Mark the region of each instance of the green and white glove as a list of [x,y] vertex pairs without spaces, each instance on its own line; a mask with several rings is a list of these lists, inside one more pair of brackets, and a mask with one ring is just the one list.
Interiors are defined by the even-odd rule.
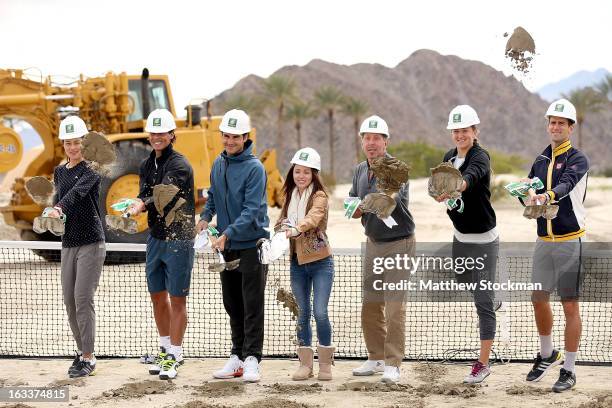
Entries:
[[361,199],[357,197],[348,197],[344,199],[344,204],[343,204],[345,212],[344,216],[350,219],[351,219],[356,211],[358,209],[361,202]]
[[528,191],[532,188],[537,191],[544,188],[544,184],[538,177],[534,177],[530,183],[524,182],[513,182],[506,185],[505,188],[510,194],[515,197],[524,198],[528,197]]
[[116,203],[111,205],[111,208],[116,211],[123,212],[127,211],[128,208],[133,204],[137,203],[139,201],[135,199],[133,199],[125,198],[120,200]]
[[464,203],[462,199],[460,198],[452,198],[448,200],[445,203],[449,211],[451,211],[456,208],[458,207],[457,212],[459,213],[463,213],[464,209]]

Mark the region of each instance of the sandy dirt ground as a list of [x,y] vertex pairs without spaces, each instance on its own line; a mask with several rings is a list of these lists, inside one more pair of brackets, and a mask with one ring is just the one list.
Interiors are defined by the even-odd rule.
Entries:
[[494,365],[492,374],[483,385],[470,386],[460,383],[469,368],[465,365],[449,365],[417,363],[404,363],[400,384],[388,387],[379,382],[380,376],[368,377],[353,377],[350,370],[359,365],[360,361],[337,361],[334,369],[334,381],[322,382],[315,379],[301,382],[291,381],[290,377],[297,364],[295,360],[264,360],[262,364],[263,380],[256,384],[245,384],[239,380],[213,380],[209,373],[223,364],[220,359],[190,360],[180,369],[179,377],[171,381],[162,381],[148,374],[146,367],[134,359],[124,360],[98,360],[97,376],[72,380],[66,378],[66,370],[70,363],[66,360],[3,360],[0,375],[0,385],[10,385],[48,387],[69,386],[70,401],[61,403],[26,403],[20,406],[43,407],[175,407],[194,408],[245,407],[295,408],[304,407],[467,407],[574,407],[591,408],[612,406],[612,393],[610,389],[611,367],[578,366],[578,385],[572,390],[557,395],[549,390],[559,374],[556,369],[537,383],[525,383],[524,377],[530,366],[525,364]]

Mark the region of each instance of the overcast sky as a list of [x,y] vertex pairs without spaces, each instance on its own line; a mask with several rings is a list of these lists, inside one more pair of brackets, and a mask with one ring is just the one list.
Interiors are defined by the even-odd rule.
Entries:
[[146,65],[152,74],[169,74],[179,116],[190,98],[214,96],[250,73],[266,77],[284,65],[303,65],[315,58],[341,64],[378,63],[392,68],[418,49],[424,48],[483,62],[507,74],[513,73],[503,55],[506,39],[502,35],[520,24],[535,38],[537,55],[532,73],[520,80],[532,91],[582,70],[592,70],[602,67],[612,71],[612,53],[609,45],[612,39],[612,2],[606,1],[460,1],[342,0],[276,1],[258,0],[223,1],[49,0],[0,0],[0,35],[3,52],[0,65],[4,68],[38,67],[44,75],[99,76],[110,70],[138,74]]

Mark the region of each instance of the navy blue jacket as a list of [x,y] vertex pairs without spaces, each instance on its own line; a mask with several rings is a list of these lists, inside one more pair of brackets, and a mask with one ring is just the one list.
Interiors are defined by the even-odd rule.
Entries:
[[215,159],[211,171],[207,202],[200,219],[210,222],[213,216],[217,214],[217,228],[220,233],[226,235],[227,239],[226,249],[241,249],[254,248],[259,238],[269,238],[269,232],[263,228],[270,226],[267,211],[266,172],[260,160],[252,154],[253,144],[251,140],[247,140],[243,152],[235,156],[228,155],[225,151]]
[[558,201],[559,209],[556,219],[547,220],[542,217],[537,219],[537,232],[539,237],[546,241],[561,241],[579,238],[585,235],[585,221],[586,213],[584,205],[586,194],[589,165],[589,161],[584,153],[572,147],[571,142],[568,140],[553,150],[550,144],[536,159],[529,173],[529,178],[538,177],[543,183],[545,188],[537,191],[538,194],[547,193],[552,201]]

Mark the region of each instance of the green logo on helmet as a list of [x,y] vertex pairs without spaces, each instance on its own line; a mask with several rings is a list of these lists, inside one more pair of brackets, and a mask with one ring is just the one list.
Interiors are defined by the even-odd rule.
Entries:
[[299,156],[299,160],[306,161],[308,160],[309,154],[305,152],[302,152]]
[[370,120],[369,123],[368,127],[371,128],[377,128],[378,124],[378,121],[376,120]]
[[74,125],[72,124],[67,124],[65,127],[66,134],[67,133],[74,133]]
[[556,104],[554,108],[554,111],[559,112],[563,112],[564,110],[564,105],[562,104]]
[[455,113],[457,114],[453,114],[453,119],[452,117],[453,123],[460,123],[461,121],[461,117],[463,116],[459,113]]
[[157,127],[161,127],[161,118],[153,118],[153,126]]
[[236,128],[237,124],[237,119],[233,118],[229,118],[228,122],[228,126],[231,127]]

